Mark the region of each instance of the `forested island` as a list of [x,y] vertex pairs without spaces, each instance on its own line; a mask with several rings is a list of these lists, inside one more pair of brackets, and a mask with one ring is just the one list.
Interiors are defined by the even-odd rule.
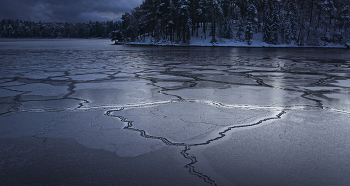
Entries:
[[121,21],[117,21],[78,23],[39,23],[17,20],[2,20],[0,29],[1,37],[6,37],[26,38],[30,37],[47,38],[66,38],[109,37],[113,40],[128,42],[150,44],[171,44],[188,45],[199,41],[215,44],[221,42],[238,42],[250,45],[254,42],[261,42],[271,45],[321,46],[334,45],[346,45],[350,39],[350,0],[223,0],[144,0],[140,6],[136,7],[131,11],[122,15]]
[[140,6],[135,8],[129,13],[125,13],[122,17],[122,26],[119,32],[122,36],[130,41],[143,42],[147,42],[147,38],[151,38],[151,42],[163,42],[168,41],[185,44],[189,44],[195,40],[204,40],[209,37],[211,43],[216,43],[220,40],[244,42],[250,45],[255,40],[261,41],[272,45],[283,44],[291,44],[299,46],[323,46],[329,44],[344,44],[349,41],[350,25],[350,0],[239,0],[181,0],[177,1],[165,0],[145,0]]

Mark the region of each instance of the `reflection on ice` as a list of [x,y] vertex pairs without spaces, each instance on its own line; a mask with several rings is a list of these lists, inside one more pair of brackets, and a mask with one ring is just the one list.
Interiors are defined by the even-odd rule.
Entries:
[[140,81],[132,81],[110,82],[84,83],[76,84],[75,91],[76,92],[69,97],[89,100],[89,103],[84,105],[84,107],[109,106],[131,104],[141,103],[148,102],[153,102],[159,100],[167,100],[173,97],[162,94],[159,94],[160,88],[154,86],[150,83],[146,81],[142,80]]
[[282,107],[286,106],[305,105],[315,106],[317,104],[313,101],[311,101],[300,96],[304,93],[300,92],[283,90],[284,89],[273,89],[265,87],[251,86],[234,86],[230,88],[220,89],[208,89],[210,88],[202,89],[189,89],[177,90],[165,91],[170,94],[175,94],[180,96],[185,99],[198,99],[211,100],[222,103],[231,104],[243,105],[262,106],[278,106]]
[[336,85],[341,87],[345,87],[350,88],[350,79],[346,79],[348,80],[337,80],[337,82],[336,83],[332,83],[330,84]]

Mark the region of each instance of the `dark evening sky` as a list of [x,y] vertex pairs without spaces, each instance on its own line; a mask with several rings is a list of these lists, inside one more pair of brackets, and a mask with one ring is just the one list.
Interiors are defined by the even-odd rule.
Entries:
[[114,20],[112,21],[120,20],[121,15],[140,5],[143,0],[0,0],[0,20],[5,19],[15,19],[28,20],[38,22],[38,21],[49,22],[77,22],[98,21],[107,21]]

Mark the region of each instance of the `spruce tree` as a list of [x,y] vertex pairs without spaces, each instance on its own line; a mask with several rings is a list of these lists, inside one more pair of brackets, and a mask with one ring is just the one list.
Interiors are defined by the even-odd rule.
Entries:
[[251,46],[253,37],[254,29],[254,25],[257,21],[256,15],[257,17],[257,11],[255,6],[251,3],[250,3],[247,10],[247,20],[245,34],[245,39],[249,46],[250,44]]
[[264,8],[263,25],[263,38],[264,42],[269,43],[271,43],[271,13],[269,0],[265,0],[264,3]]
[[280,1],[276,0],[273,3],[273,5],[271,15],[272,20],[271,29],[271,38],[270,42],[273,44],[277,44],[279,39],[280,24],[279,15],[280,17],[279,6],[279,2]]

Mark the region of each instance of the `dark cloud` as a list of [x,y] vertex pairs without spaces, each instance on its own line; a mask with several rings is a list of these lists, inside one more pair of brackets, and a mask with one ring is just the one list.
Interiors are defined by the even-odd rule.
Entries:
[[59,22],[79,22],[96,21],[119,20],[122,14],[129,11],[135,7],[141,4],[142,0],[0,0],[0,19],[16,19],[36,21]]

